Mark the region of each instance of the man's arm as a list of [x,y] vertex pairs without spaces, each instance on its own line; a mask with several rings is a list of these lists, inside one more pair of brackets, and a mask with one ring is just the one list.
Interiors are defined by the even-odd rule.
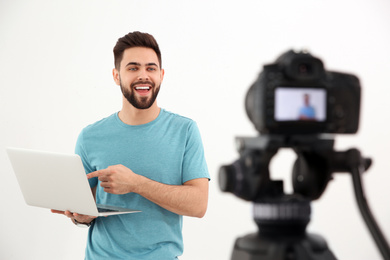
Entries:
[[186,182],[182,185],[165,185],[142,176],[139,177],[144,179],[139,186],[134,191],[149,200],[168,210],[180,215],[183,215],[202,218],[205,214],[207,209],[208,197],[208,186],[209,180],[205,178],[194,179]]
[[116,194],[124,194],[132,192],[136,193],[164,208],[179,215],[184,215],[202,218],[206,212],[208,201],[208,185],[209,180],[205,178],[194,179],[186,182],[182,185],[169,185],[157,182],[140,175],[136,174],[128,168],[122,165],[115,165],[102,170],[93,172],[87,175],[89,179],[94,177],[98,177],[105,192]]

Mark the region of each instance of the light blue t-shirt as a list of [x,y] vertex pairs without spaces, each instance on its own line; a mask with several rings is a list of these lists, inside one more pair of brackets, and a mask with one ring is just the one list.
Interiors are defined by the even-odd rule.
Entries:
[[314,107],[310,106],[305,106],[300,109],[299,114],[301,116],[303,116],[308,119],[315,119],[315,111]]
[[[134,126],[123,123],[116,113],[84,128],[80,134],[76,146],[76,153],[80,155],[87,173],[106,168],[112,165],[121,164],[129,168],[134,172],[161,183],[173,185],[180,185],[187,181],[198,178],[209,178],[209,175],[200,134],[196,123],[190,119],[161,109],[159,116],[153,121],[147,124]],[[85,258],[94,260],[105,259],[135,259],[168,260],[175,259],[183,253],[182,223],[182,217],[163,208],[135,193],[120,195],[105,193],[96,177],[89,181],[92,188],[97,185],[96,199],[98,203],[132,208],[141,210],[141,213],[136,213],[97,218],[89,231]]]

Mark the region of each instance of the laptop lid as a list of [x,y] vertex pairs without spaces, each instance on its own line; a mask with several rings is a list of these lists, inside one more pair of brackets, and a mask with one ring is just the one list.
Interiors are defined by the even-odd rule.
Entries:
[[93,216],[101,216],[130,213],[141,212],[138,210],[121,208],[113,206],[103,205],[98,206],[105,208],[104,212],[99,212],[96,204],[80,157],[76,154],[65,154],[17,148],[7,148],[6,150],[24,198],[27,205],[63,211],[68,210],[76,213]]

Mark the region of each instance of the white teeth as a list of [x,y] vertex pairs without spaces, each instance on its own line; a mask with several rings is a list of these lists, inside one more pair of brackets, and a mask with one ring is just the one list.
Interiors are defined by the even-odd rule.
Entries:
[[147,90],[150,88],[148,87],[136,87],[137,90]]

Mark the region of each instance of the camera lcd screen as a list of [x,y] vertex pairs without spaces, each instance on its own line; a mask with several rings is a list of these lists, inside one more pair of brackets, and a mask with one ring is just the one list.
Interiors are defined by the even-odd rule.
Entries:
[[275,90],[275,107],[274,113],[275,121],[309,121],[324,122],[326,119],[326,90],[321,88],[307,88],[285,87],[277,87]]

